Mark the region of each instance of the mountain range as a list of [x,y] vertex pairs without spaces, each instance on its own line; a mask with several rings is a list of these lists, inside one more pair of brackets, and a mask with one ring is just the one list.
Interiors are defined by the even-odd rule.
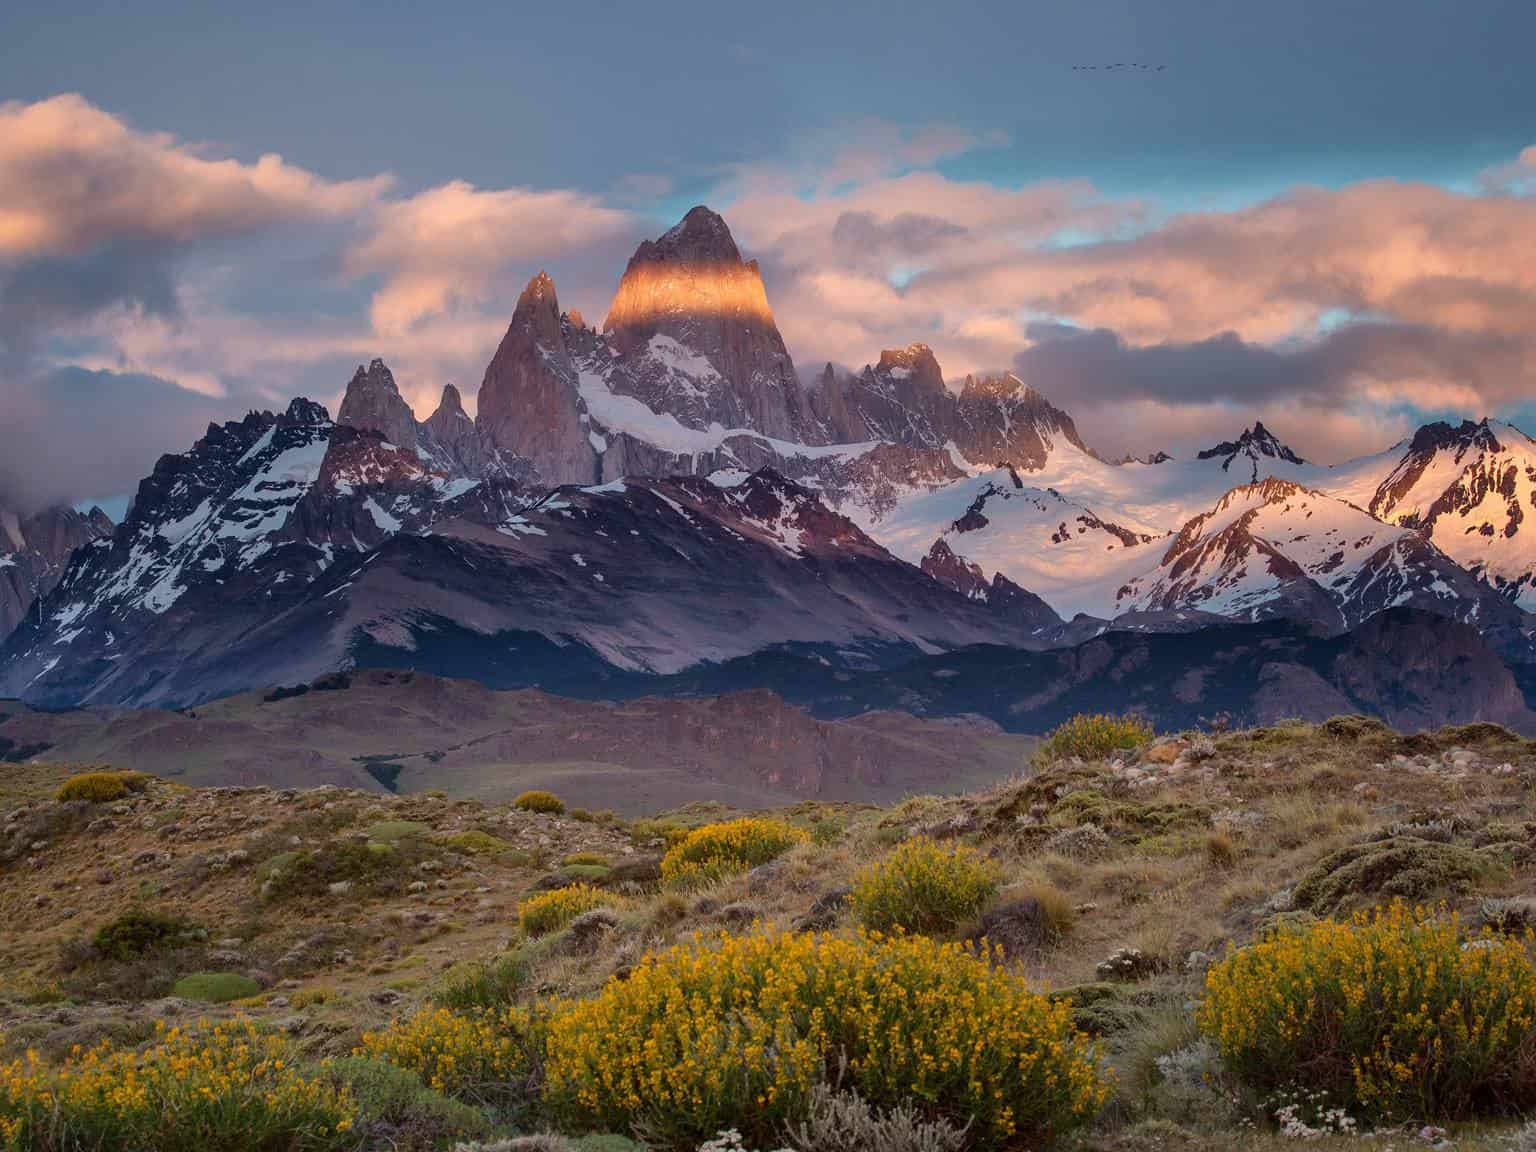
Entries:
[[[887,350],[857,373],[831,366],[803,377],[776,326],[758,265],[742,257],[723,218],[701,206],[630,259],[601,330],[560,307],[553,282],[541,272],[526,285],[483,378],[473,419],[452,384],[428,419],[419,422],[382,359],[357,368],[335,418],[309,399],[214,426],[186,452],[162,457],[117,526],[101,514],[56,509],[25,520],[0,510],[0,693],[48,707],[186,705],[364,666],[398,667],[589,697],[708,692],[708,671],[756,667],[752,684],[793,694],[809,668],[869,707],[903,706],[875,689],[948,654],[1006,649],[1040,676],[1119,635],[1151,661],[1148,684],[1186,679],[1236,625],[1280,630],[1340,702],[1432,720],[1479,715],[1470,694],[1499,679],[1485,712],[1522,723],[1524,704],[1508,694],[1535,661],[1536,549],[1520,531],[1536,499],[1536,442],[1497,420],[1430,425],[1377,455],[1333,467],[1306,462],[1261,424],[1182,461],[1158,452],[1114,462],[1095,452],[1068,414],[1011,373],[947,380],[929,347]],[[1392,612],[1429,637],[1454,627],[1450,649],[1485,672],[1434,680],[1447,699],[1405,708],[1383,702],[1401,671],[1367,667],[1382,643],[1349,638]],[[939,694],[945,712],[988,711],[979,688]],[[1250,699],[1278,682],[1256,660],[1242,680]],[[1001,709],[1022,726],[1039,708]],[[1347,685],[1334,666],[1350,652]],[[814,704],[835,713],[830,688]],[[1228,692],[1219,710],[1245,711]]]

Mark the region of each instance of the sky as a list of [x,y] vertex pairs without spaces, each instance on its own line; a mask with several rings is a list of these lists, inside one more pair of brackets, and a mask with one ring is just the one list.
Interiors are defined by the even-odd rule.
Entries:
[[1536,4],[1483,2],[1077,3],[603,4],[168,4],[29,5],[7,15],[0,43],[0,497],[21,505],[122,497],[164,452],[184,450],[208,424],[305,394],[335,407],[355,365],[382,355],[423,419],[451,380],[469,404],[523,282],[547,268],[565,305],[600,320],[630,252],[701,201],[724,213],[745,253],[760,261],[778,323],[802,372],[873,362],[882,348],[927,342],[955,385],[969,372],[1012,370],[1074,414],[1087,441],[1107,454],[1194,451],[1259,418],[1305,456],[1327,462],[1383,448],[1426,419],[1497,416],[1536,426]]

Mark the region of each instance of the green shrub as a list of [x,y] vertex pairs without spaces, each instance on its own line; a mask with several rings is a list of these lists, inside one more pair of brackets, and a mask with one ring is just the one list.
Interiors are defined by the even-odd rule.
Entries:
[[513,802],[515,808],[525,811],[544,814],[559,815],[565,812],[566,806],[560,798],[551,792],[539,790],[529,790],[518,795]]
[[383,841],[329,843],[312,850],[285,853],[273,858],[256,871],[262,882],[262,896],[276,900],[324,894],[330,884],[344,882],[373,887],[387,880],[395,881],[423,856],[421,841],[407,835],[393,845]]
[[1295,885],[1294,894],[1296,905],[1324,915],[1370,900],[1388,898],[1421,901],[1449,894],[1465,892],[1477,882],[1505,870],[1494,848],[1474,849],[1404,836],[1350,846],[1325,857]]
[[897,930],[927,934],[946,933],[978,914],[998,890],[1001,875],[997,866],[969,845],[943,846],[923,836],[904,842],[882,858],[869,863],[855,875],[849,902],[856,916],[869,929],[885,932]]
[[103,803],[122,799],[133,793],[142,792],[148,787],[149,778],[143,774],[129,771],[99,771],[76,775],[66,780],[57,790],[56,799],[61,802],[80,801]]
[[684,842],[696,828],[670,819],[636,820],[630,827],[630,834],[637,841],[643,843],[658,839],[663,841],[668,850]]
[[1300,927],[1283,927],[1210,969],[1197,1019],[1202,1030],[1218,1045],[1228,1068],[1259,1089],[1297,1088],[1327,1092],[1334,1103],[1360,1109],[1371,1118],[1420,1121],[1527,1110],[1536,1105],[1536,1048],[1530,1041],[1536,1022],[1536,967],[1524,943],[1490,936],[1468,940],[1458,922],[1398,904],[1345,922],[1317,921]]
[[1146,1010],[1135,1003],[1131,992],[1125,986],[1103,981],[1070,986],[1053,991],[1048,995],[1053,1002],[1064,1002],[1071,1006],[1076,1027],[1091,1035],[1102,1036],[1126,1031],[1144,1022],[1146,1017]]
[[333,1080],[349,1089],[361,1116],[359,1125],[370,1147],[388,1148],[400,1152],[429,1152],[458,1139],[470,1139],[487,1135],[491,1126],[478,1110],[428,1088],[415,1073],[382,1060],[350,1055],[330,1062],[328,1070]]
[[560,874],[567,879],[583,881],[599,881],[610,875],[612,870],[607,864],[564,864],[560,870]]
[[1136,749],[1151,741],[1155,733],[1148,721],[1136,715],[1078,714],[1048,733],[1036,752],[1036,761],[1042,764],[1073,757],[1086,761],[1106,758],[1114,753]]
[[513,850],[513,845],[505,840],[480,830],[469,830],[449,835],[442,841],[449,847],[464,854],[476,856],[502,856]]
[[609,863],[608,859],[600,853],[588,851],[579,851],[567,855],[561,863],[565,866],[600,866],[607,867]]
[[627,978],[611,980],[597,997],[557,1004],[548,1019],[545,1046],[546,1104],[571,1127],[647,1131],[667,1146],[691,1148],[722,1130],[737,1127],[753,1146],[770,1146],[786,1121],[802,1116],[809,1094],[846,1058],[849,1086],[877,1109],[909,1104],[930,1116],[973,1116],[971,1135],[977,1147],[1020,1146],[1061,1134],[1093,1117],[1109,1095],[1092,1045],[1073,1028],[1069,1005],[1053,1005],[982,953],[922,937],[847,937],[765,933],[694,941],[646,959]]
[[203,972],[184,976],[173,985],[171,994],[179,998],[214,1003],[222,1003],[256,996],[261,989],[257,981],[241,974],[224,972]]
[[810,836],[801,829],[780,820],[754,817],[701,826],[693,831],[664,854],[661,869],[663,881],[673,886],[691,886],[748,870],[775,858],[796,845],[808,842]]
[[100,926],[91,937],[91,946],[100,958],[120,962],[133,961],[153,952],[184,947],[206,938],[206,932],[182,917],[136,908]]
[[484,960],[466,961],[455,965],[447,972],[433,998],[438,1004],[460,1011],[501,1007],[514,1002],[527,974],[527,963],[515,953]]

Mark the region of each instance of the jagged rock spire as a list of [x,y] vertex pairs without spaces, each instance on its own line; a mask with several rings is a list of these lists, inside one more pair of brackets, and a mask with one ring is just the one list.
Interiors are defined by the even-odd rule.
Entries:
[[400,394],[392,373],[382,359],[374,358],[366,368],[359,366],[347,388],[337,419],[337,423],[380,433],[388,441],[403,449],[414,450],[417,445],[416,421],[412,409]]

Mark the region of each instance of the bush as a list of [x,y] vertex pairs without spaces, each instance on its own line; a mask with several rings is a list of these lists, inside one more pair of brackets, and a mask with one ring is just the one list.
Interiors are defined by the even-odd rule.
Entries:
[[909,1103],[903,1103],[884,1114],[878,1114],[857,1093],[835,1092],[823,1084],[812,1090],[804,1120],[790,1125],[788,1130],[795,1152],[965,1152],[968,1130],[953,1125],[944,1119],[924,1120]]
[[513,1002],[526,976],[526,962],[516,954],[508,954],[485,961],[468,961],[456,965],[447,972],[439,989],[432,998],[439,1004],[459,1011],[500,1007]]
[[1070,897],[1049,883],[1039,883],[1012,889],[1007,900],[983,913],[973,937],[983,938],[1010,958],[1021,958],[1036,955],[1041,949],[1058,943],[1072,931],[1076,921],[1076,912]]
[[809,834],[794,826],[772,818],[744,818],[722,823],[708,824],[694,830],[665,853],[661,867],[663,881],[669,885],[688,886],[704,883],[748,870],[775,858],[792,847],[809,841]]
[[1074,757],[1085,761],[1103,759],[1116,752],[1133,750],[1150,742],[1155,734],[1151,724],[1137,715],[1078,714],[1049,732],[1035,753],[1037,761],[1043,764]]
[[471,830],[453,834],[445,837],[443,842],[449,847],[464,854],[476,856],[501,856],[513,850],[513,845],[507,841],[485,832],[477,830]]
[[207,1033],[165,1030],[142,1052],[104,1044],[79,1054],[56,1067],[45,1067],[35,1055],[0,1066],[0,1147],[29,1152],[76,1152],[80,1149],[155,1149],[159,1152],[316,1152],[355,1147],[356,1106],[348,1089],[305,1071],[291,1048],[279,1037],[261,1033],[250,1021],[220,1024]]
[[182,917],[139,909],[134,909],[98,927],[91,937],[91,947],[101,959],[120,962],[130,962],[154,952],[185,947],[206,938],[206,932]]
[[697,829],[670,819],[636,820],[630,827],[630,834],[637,841],[643,843],[658,839],[663,841],[667,849],[672,849],[684,841]]
[[1241,852],[1237,842],[1229,833],[1219,830],[1208,832],[1204,841],[1204,852],[1207,863],[1213,868],[1225,870],[1234,866],[1239,860]]
[[573,881],[600,881],[609,876],[612,870],[605,864],[579,864],[566,864],[561,867],[560,872],[561,876]]
[[690,1146],[730,1128],[767,1143],[787,1120],[802,1116],[811,1090],[828,1075],[832,1061],[846,1059],[850,1086],[877,1109],[909,1102],[929,1116],[971,1115],[979,1147],[1053,1136],[1086,1121],[1109,1095],[1092,1044],[1072,1027],[1070,1005],[1053,1005],[982,952],[921,937],[843,937],[769,933],[699,940],[647,958],[625,979],[609,981],[598,997],[556,1005],[548,1021],[545,1052],[546,1102],[571,1124],[619,1131],[637,1127],[669,1143]]
[[376,886],[387,880],[396,880],[425,855],[417,837],[404,837],[394,844],[383,841],[327,843],[313,850],[282,853],[259,868],[256,875],[262,882],[261,893],[264,898],[276,900],[326,894],[329,885],[343,881],[363,886]]
[[522,793],[516,797],[513,803],[515,808],[525,811],[544,814],[559,815],[565,812],[566,806],[560,798],[551,792],[539,790],[530,790]]
[[530,1021],[527,1011],[512,1006],[498,1011],[457,1013],[444,1008],[426,1009],[379,1032],[366,1032],[354,1055],[371,1057],[415,1073],[428,1088],[459,1100],[490,1101],[523,1095],[530,1072]]
[[532,937],[538,937],[559,930],[580,914],[598,907],[612,907],[619,898],[584,884],[575,884],[532,896],[519,906],[519,921],[525,933]]
[[332,1061],[328,1069],[334,1081],[349,1088],[356,1101],[367,1140],[366,1146],[420,1152],[438,1148],[455,1138],[485,1136],[490,1125],[479,1112],[464,1103],[450,1099],[425,1086],[414,1073],[382,1060],[351,1056]]
[[1345,848],[1324,858],[1294,886],[1295,905],[1324,915],[1344,909],[1363,900],[1385,897],[1416,901],[1467,891],[1475,882],[1504,870],[1494,849],[1477,850],[1407,837],[1368,842]]
[[849,905],[866,928],[884,932],[895,930],[932,934],[952,931],[961,923],[977,915],[998,890],[1000,875],[997,865],[967,845],[944,846],[920,836],[903,843],[886,856],[867,865],[854,876]]
[[171,994],[179,998],[215,1003],[224,1003],[257,995],[261,989],[257,981],[241,974],[222,972],[203,972],[182,977],[172,987]]
[[1336,1103],[1352,1104],[1374,1117],[1424,1120],[1526,1109],[1536,1104],[1536,1055],[1528,1039],[1536,1018],[1536,967],[1523,943],[1491,937],[1466,940],[1458,922],[1397,904],[1344,922],[1320,921],[1301,927],[1286,927],[1211,968],[1198,1018],[1201,1029],[1218,1044],[1229,1068],[1262,1090],[1293,1086],[1327,1091]]
[[141,773],[131,772],[100,771],[80,774],[67,779],[57,790],[56,799],[60,802],[85,801],[93,803],[104,803],[122,799],[133,793],[142,792],[148,787],[149,778]]

